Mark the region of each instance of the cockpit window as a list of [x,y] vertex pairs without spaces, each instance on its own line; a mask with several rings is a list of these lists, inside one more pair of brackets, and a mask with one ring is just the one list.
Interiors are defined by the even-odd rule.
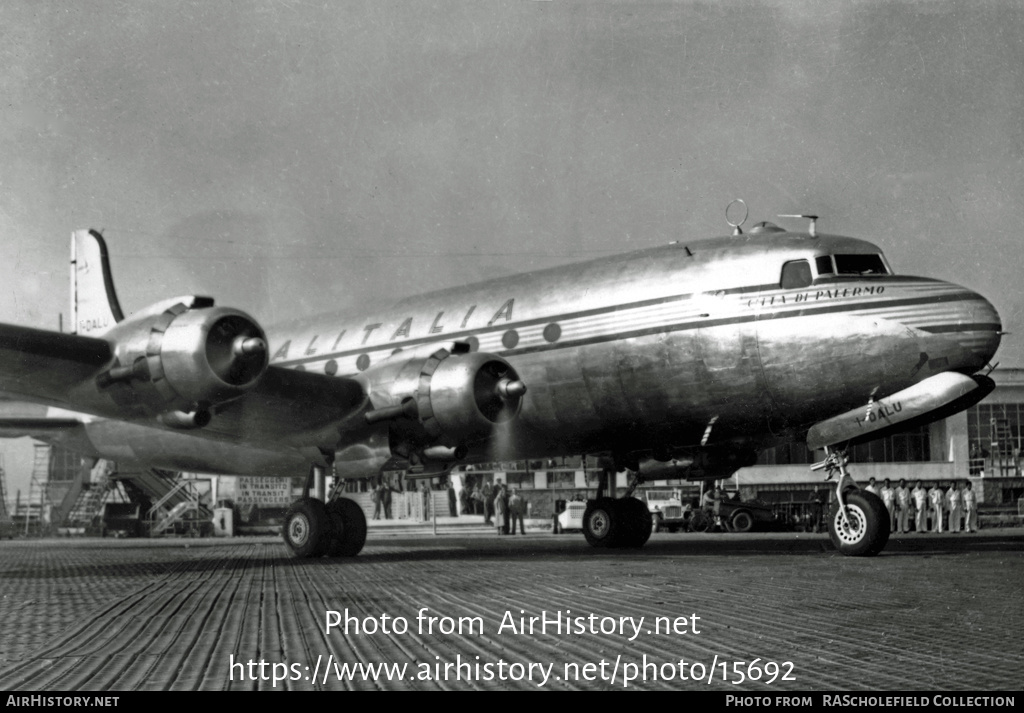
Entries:
[[781,289],[796,289],[810,286],[812,283],[812,276],[810,266],[808,260],[798,260],[785,263],[782,270],[781,285]]
[[834,255],[836,271],[837,275],[855,275],[859,276],[872,275],[885,275],[889,274],[880,254],[857,254],[839,255]]
[[818,275],[834,274],[834,268],[832,262],[832,257],[828,255],[823,256],[816,257],[816,264]]

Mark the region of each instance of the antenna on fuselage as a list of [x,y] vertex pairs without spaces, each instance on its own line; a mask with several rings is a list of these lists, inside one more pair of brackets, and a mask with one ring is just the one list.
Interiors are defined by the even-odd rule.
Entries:
[[808,233],[810,237],[817,237],[816,232],[816,222],[820,217],[815,215],[793,214],[781,214],[776,217],[785,218],[801,218],[810,220],[810,224]]
[[[741,199],[735,199],[727,205],[725,212],[727,223],[734,229],[732,234],[735,236],[744,234],[743,233],[741,226],[747,219],[749,212],[745,202]],[[730,220],[729,215],[730,208],[737,203],[743,206],[743,217],[737,222]]]

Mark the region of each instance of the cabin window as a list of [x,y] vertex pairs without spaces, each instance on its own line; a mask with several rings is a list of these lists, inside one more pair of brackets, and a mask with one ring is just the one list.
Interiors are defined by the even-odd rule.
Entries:
[[785,263],[782,270],[781,285],[781,289],[797,289],[807,287],[812,284],[812,276],[810,266],[808,260],[799,260]]
[[881,256],[877,254],[854,254],[842,255],[838,254],[834,256],[837,274],[862,276],[869,275],[885,275],[889,274]]
[[834,274],[835,271],[832,262],[832,257],[828,255],[824,256],[820,256],[816,258],[816,265],[818,274],[823,275]]

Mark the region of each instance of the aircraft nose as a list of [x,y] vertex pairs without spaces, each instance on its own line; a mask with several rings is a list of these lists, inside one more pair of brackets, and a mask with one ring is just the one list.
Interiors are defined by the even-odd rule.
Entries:
[[962,344],[979,356],[984,363],[988,363],[995,354],[1000,344],[1003,333],[1002,322],[996,309],[988,300],[979,294],[973,293],[975,297],[970,303],[970,322],[964,325],[960,339]]
[[978,293],[959,287],[958,299],[950,305],[949,311],[944,313],[939,323],[925,330],[954,339],[969,357],[959,367],[980,369],[990,362],[999,347],[1003,333],[1001,319],[994,306],[984,297]]

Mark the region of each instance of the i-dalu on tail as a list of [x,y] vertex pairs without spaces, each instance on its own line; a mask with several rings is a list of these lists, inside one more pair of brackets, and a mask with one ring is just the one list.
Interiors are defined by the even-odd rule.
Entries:
[[198,296],[175,297],[126,317],[118,306],[105,246],[97,232],[75,232],[76,335],[0,324],[0,391],[95,416],[83,424],[83,444],[92,454],[169,469],[264,476],[308,474],[306,494],[292,505],[283,530],[286,542],[299,557],[356,555],[366,540],[366,518],[354,501],[326,494],[326,474],[332,467],[341,479],[377,477],[383,469],[408,469],[411,478],[444,475],[456,464],[601,453],[635,475],[625,498],[608,497],[604,481],[583,516],[586,540],[597,547],[641,547],[652,531],[647,508],[630,494],[639,482],[666,478],[721,479],[754,462],[758,450],[800,439],[828,455],[818,467],[834,473],[838,499],[828,520],[832,540],[843,554],[872,556],[884,548],[889,532],[883,504],[846,477],[843,447],[949,416],[982,400],[994,385],[982,372],[997,349],[1002,332],[999,316],[986,298],[965,288],[933,279],[895,274],[878,247],[863,240],[819,233],[811,222],[807,232],[786,230],[767,221],[723,237],[678,240],[663,246],[406,298],[392,305],[306,318],[266,331],[249,315]]

